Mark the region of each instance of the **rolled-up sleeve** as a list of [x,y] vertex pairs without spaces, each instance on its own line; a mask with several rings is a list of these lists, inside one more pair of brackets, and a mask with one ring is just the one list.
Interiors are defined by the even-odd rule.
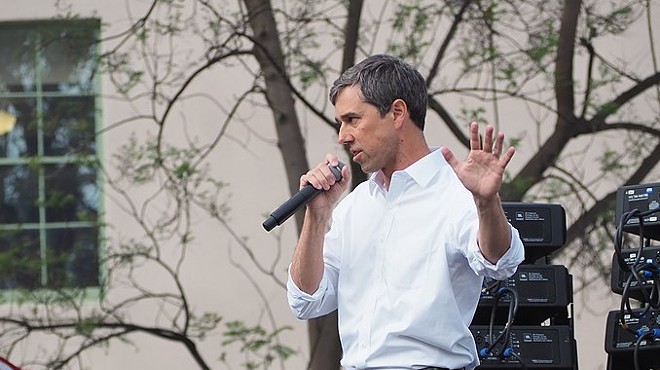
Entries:
[[336,290],[332,282],[337,280],[336,276],[337,274],[336,270],[326,265],[324,269],[324,273],[318,288],[313,294],[309,294],[302,291],[294,282],[289,271],[287,282],[287,294],[288,302],[295,316],[300,319],[310,319],[325,315],[337,309],[337,297]]
[[519,235],[519,231],[510,225],[511,235],[510,245],[508,249],[500,259],[494,264],[488,261],[483,255],[477,246],[476,248],[470,248],[470,252],[467,257],[470,266],[478,275],[492,278],[498,280],[503,280],[513,275],[516,271],[519,264],[523,262],[524,258],[524,247]]
[[289,265],[287,284],[287,294],[288,302],[295,316],[300,319],[310,319],[325,315],[337,309],[338,305],[337,289],[340,265],[338,247],[339,246],[340,234],[337,226],[334,221],[336,218],[337,208],[333,214],[333,225],[325,236],[323,253],[324,269],[322,278],[316,291],[312,294],[305,293],[295,284],[291,276],[290,270],[291,266]]

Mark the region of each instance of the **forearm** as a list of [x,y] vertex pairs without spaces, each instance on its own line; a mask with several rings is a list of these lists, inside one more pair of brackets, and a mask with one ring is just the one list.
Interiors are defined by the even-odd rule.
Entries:
[[475,202],[477,206],[479,221],[478,243],[482,254],[488,261],[494,264],[503,256],[510,246],[511,240],[511,230],[501,205],[501,201],[498,194],[492,199],[480,199],[475,197]]
[[327,230],[327,224],[330,216],[322,215],[307,210],[299,240],[294,252],[290,269],[291,278],[298,288],[304,292],[312,295],[317,289],[322,278],[324,269],[323,254],[323,246],[324,236]]

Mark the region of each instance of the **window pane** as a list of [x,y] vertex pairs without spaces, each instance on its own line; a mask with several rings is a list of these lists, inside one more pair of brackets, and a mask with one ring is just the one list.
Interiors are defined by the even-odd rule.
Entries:
[[16,122],[12,130],[7,133],[0,136],[0,158],[20,158],[36,156],[38,152],[37,143],[36,102],[34,98],[14,98],[12,99],[0,99],[0,109],[16,117]]
[[35,91],[35,47],[34,38],[31,39],[27,30],[5,27],[0,27],[0,93],[7,92],[20,92]]
[[[42,22],[0,22],[0,110],[16,118],[15,125],[0,132],[0,223],[2,229],[15,228],[9,231],[0,229],[0,267],[9,272],[4,275],[0,274],[0,288],[29,288],[42,286],[45,281],[49,287],[98,286],[98,231],[97,222],[100,196],[97,181],[95,133],[95,97],[96,38],[100,25],[99,20],[54,20]],[[61,227],[67,222],[79,222]]]
[[91,93],[95,60],[93,54],[95,47],[94,35],[88,28],[71,27],[65,28],[60,25],[55,25],[52,27],[44,28],[41,33],[41,45],[43,45],[40,55],[39,65],[43,83],[42,87],[44,91],[57,91],[74,94]]
[[35,288],[40,286],[41,266],[41,262],[39,244],[39,232],[36,230],[30,231],[10,230],[12,231],[0,230],[0,272],[0,288],[5,289],[28,288]]
[[97,233],[95,228],[63,228],[61,229],[53,229],[47,231],[47,248],[49,252],[48,264],[47,268],[48,272],[48,286],[53,287],[79,287],[98,286],[98,272]]
[[38,176],[36,172],[26,165],[20,166],[0,166],[0,217],[7,223],[39,223],[39,211],[37,202],[38,198]]
[[77,98],[45,98],[43,104],[44,116],[44,155],[48,156],[79,155],[91,155],[95,153],[95,127],[94,123],[95,115],[93,97],[79,97]]
[[96,171],[94,168],[72,164],[45,165],[46,206],[46,222],[84,221],[96,221],[98,212],[98,188],[96,184]]

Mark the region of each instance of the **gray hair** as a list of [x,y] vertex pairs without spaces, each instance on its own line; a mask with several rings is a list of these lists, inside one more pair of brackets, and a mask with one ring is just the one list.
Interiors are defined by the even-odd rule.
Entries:
[[334,82],[329,94],[331,103],[335,105],[338,94],[343,88],[356,85],[360,87],[361,94],[363,101],[376,107],[382,116],[388,112],[394,100],[401,99],[405,102],[410,113],[411,120],[423,131],[428,101],[426,85],[423,76],[412,66],[394,56],[383,54],[378,54],[369,57],[348,69]]

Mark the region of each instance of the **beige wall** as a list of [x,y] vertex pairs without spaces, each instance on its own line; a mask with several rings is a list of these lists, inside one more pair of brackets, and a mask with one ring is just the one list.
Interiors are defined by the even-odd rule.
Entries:
[[[191,306],[198,311],[212,311],[221,314],[225,321],[242,320],[249,324],[259,323],[270,330],[274,326],[292,326],[294,330],[285,334],[283,340],[302,354],[286,362],[290,369],[305,368],[307,354],[305,325],[290,314],[284,289],[262,274],[256,272],[253,264],[217,222],[211,222],[201,211],[191,216],[195,226],[195,243],[188,249],[182,278]],[[281,177],[283,170],[277,149],[249,132],[245,124],[234,123],[227,132],[233,139],[224,139],[210,160],[216,179],[228,182],[231,199],[231,224],[240,235],[246,235],[259,260],[266,266],[276,263],[275,270],[279,279],[284,279],[294,240],[295,230],[287,227],[277,232],[282,234],[281,256],[276,254],[279,248],[273,236],[265,233],[261,227],[262,214],[274,207],[279,200],[287,198],[287,190]],[[100,349],[88,352],[86,365],[96,370],[113,369],[152,369],[197,368],[183,346],[144,335],[132,336],[133,345],[114,342],[110,350]],[[170,143],[183,143],[184,132],[200,142],[206,142],[217,133],[219,126],[226,115],[216,104],[211,104],[204,98],[188,100],[174,111],[173,127],[166,134]],[[146,11],[147,1],[73,1],[72,11],[84,17],[99,17],[105,25],[103,38],[121,32]],[[144,235],[124,210],[127,203],[108,187],[109,195],[105,197],[106,221],[110,224],[106,236],[116,241]],[[223,106],[231,106],[235,91],[231,88],[251,83],[245,76],[217,71],[195,85],[190,90],[212,94]],[[102,123],[109,125],[148,109],[144,101],[123,102],[116,99],[111,83],[104,77],[102,81]],[[38,20],[55,16],[56,10],[51,1],[11,1],[3,3],[6,10],[0,13],[0,20]],[[112,130],[103,136],[104,156],[108,164],[133,132],[139,137],[157,132],[154,123],[142,120]],[[257,121],[259,136],[275,140],[271,117],[260,111],[246,108],[241,113],[251,125]],[[131,311],[132,320],[146,325],[166,322],[155,306],[141,305]],[[202,355],[215,368],[225,368],[216,362],[222,351],[220,344],[223,338],[216,334],[202,343]],[[141,282],[148,286],[167,289],[172,283],[159,269],[149,269],[140,276]],[[256,281],[269,305],[276,322],[271,321],[257,290],[250,281],[230,260],[244,267]],[[130,196],[139,204],[153,194],[153,188],[130,188]],[[157,217],[170,205],[159,200],[148,209],[152,217]],[[130,292],[116,286],[110,297],[114,299],[127,296]],[[242,360],[233,346],[230,364],[236,369]],[[173,262],[179,254],[172,252],[170,258]],[[24,349],[28,354],[31,349],[28,344]],[[194,43],[183,46],[194,48]]]
[[[250,109],[246,107],[239,111],[245,122],[233,123],[210,161],[217,179],[229,182],[231,224],[240,235],[245,235],[258,258],[265,265],[275,264],[276,277],[283,281],[295,240],[293,221],[267,235],[261,227],[264,214],[273,209],[288,196],[280,154],[274,143],[276,138],[271,116],[263,109]],[[286,344],[300,351],[300,355],[286,363],[288,369],[304,369],[308,354],[305,325],[293,318],[286,303],[285,290],[270,279],[256,272],[247,255],[219,224],[198,213],[193,216],[196,234],[194,245],[187,253],[186,270],[183,278],[195,308],[217,311],[227,320],[243,319],[247,322],[260,322],[267,327],[271,325],[258,292],[249,281],[229,260],[234,260],[249,271],[258,284],[270,306],[277,325],[292,325],[295,331],[283,336]],[[136,336],[134,340],[135,346],[116,343],[108,350],[94,350],[86,357],[95,370],[114,369],[195,368],[183,347],[144,336]],[[581,370],[599,370],[604,368],[606,358],[603,348],[606,313],[618,305],[616,298],[599,284],[592,289],[575,296],[576,332]],[[176,108],[177,125],[167,130],[167,141],[183,143],[182,138],[187,134],[203,142],[215,134],[225,115],[219,107],[202,98],[188,100]],[[72,0],[72,11],[86,17],[99,17],[109,25],[103,36],[120,32],[145,11],[149,1],[104,1]],[[247,76],[218,70],[193,85],[193,91],[205,92],[216,98],[222,105],[229,106],[235,97],[233,88],[245,88],[250,82]],[[54,16],[56,10],[50,1],[36,0],[4,0],[0,20],[35,20]],[[332,130],[321,126],[311,117],[301,116],[306,131],[310,163],[319,162],[327,151],[340,152]],[[125,238],[141,235],[137,225],[126,217],[116,196],[105,198],[107,221],[113,226],[107,231],[110,238]],[[145,109],[143,100],[129,104],[106,97],[115,94],[108,80],[103,80],[103,123],[107,125],[135,114],[135,109]],[[145,121],[116,128],[103,136],[105,157],[108,161],[134,131],[143,136],[147,132],[154,133],[156,128]],[[436,117],[430,117],[427,132],[430,144],[457,147],[453,140],[446,140],[450,135],[438,125]],[[211,364],[220,353],[219,342],[223,339],[217,336],[204,342],[204,354]],[[510,166],[515,170],[531,155],[535,142],[529,137]],[[141,307],[131,313],[134,319],[147,323],[159,320],[153,307]],[[147,188],[131,189],[131,197],[145,200],[154,190]],[[163,281],[156,271],[142,276],[146,283],[157,285]],[[502,112],[502,122],[515,121],[519,116],[515,110]],[[623,40],[617,47],[634,47],[635,38]],[[155,217],[165,204],[159,204],[150,211]],[[517,133],[527,131],[522,126]]]

